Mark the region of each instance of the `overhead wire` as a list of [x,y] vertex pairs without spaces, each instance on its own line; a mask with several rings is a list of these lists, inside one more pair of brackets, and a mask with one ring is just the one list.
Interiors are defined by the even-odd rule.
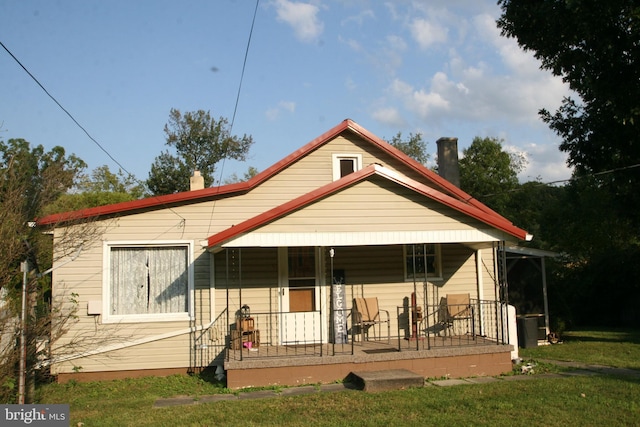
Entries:
[[[229,128],[229,133],[231,136],[234,126],[237,112],[245,74],[248,57],[255,25],[258,8],[259,4],[259,0],[256,0],[255,6],[244,55],[243,63],[240,76],[233,112]],[[224,171],[228,146],[222,158],[217,188],[219,189],[222,184],[221,182]],[[216,200],[214,200],[212,206],[207,235],[211,232],[212,221],[216,205]]]
[[125,172],[129,175],[133,176],[128,170],[110,154],[109,151],[104,148],[76,119],[41,83],[0,40],[0,44],[4,49],[14,60],[31,78],[46,94],[75,124],[78,127],[83,131],[90,140],[94,143],[116,164]]
[[[57,100],[44,86],[22,63],[8,48],[1,40],[0,42],[2,47],[13,59],[31,78],[45,93],[73,122],[77,127],[81,129],[88,138],[97,146],[124,172],[130,177],[132,177],[140,184],[144,185],[144,183],[140,181],[131,173],[105,148],[87,131],[85,127],[81,125],[77,119]],[[186,218],[183,217],[170,207],[167,208],[180,218],[184,222]]]
[[[640,164],[634,164],[632,165],[626,166],[588,174],[585,175],[575,176],[565,179],[551,181],[545,182],[541,182],[533,181],[534,184],[541,186],[548,186],[575,181],[592,177],[596,177],[613,173],[626,170],[632,169],[640,167]],[[485,194],[478,197],[484,198],[487,197],[492,197],[510,193],[522,191],[522,185],[520,187],[500,192],[494,193]],[[471,196],[470,198],[466,200],[467,202],[472,199],[477,197]]]

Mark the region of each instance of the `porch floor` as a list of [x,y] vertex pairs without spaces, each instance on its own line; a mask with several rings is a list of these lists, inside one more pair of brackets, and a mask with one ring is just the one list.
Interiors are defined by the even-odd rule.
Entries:
[[227,350],[227,358],[224,367],[227,372],[227,387],[232,388],[252,387],[274,385],[295,385],[333,382],[343,380],[353,371],[370,371],[392,369],[406,369],[421,375],[426,378],[440,377],[456,378],[461,377],[497,375],[511,370],[510,345],[501,345],[484,337],[458,336],[424,338],[419,341],[393,338],[388,344],[387,340],[355,342],[352,355],[352,344],[327,344],[280,346],[261,345],[257,348],[237,350]]

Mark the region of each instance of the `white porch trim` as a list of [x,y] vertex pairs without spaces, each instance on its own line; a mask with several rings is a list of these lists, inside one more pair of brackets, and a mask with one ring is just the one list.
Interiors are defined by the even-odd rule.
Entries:
[[494,229],[471,229],[467,230],[408,231],[333,232],[280,233],[251,232],[231,239],[224,243],[221,247],[273,247],[296,246],[355,246],[378,245],[414,244],[425,243],[482,243],[502,241],[508,236]]

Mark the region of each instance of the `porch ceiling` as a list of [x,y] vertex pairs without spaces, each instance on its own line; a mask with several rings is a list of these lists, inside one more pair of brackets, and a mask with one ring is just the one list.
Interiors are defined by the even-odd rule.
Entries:
[[353,232],[340,231],[336,232],[279,233],[253,232],[238,236],[225,242],[221,247],[254,247],[333,246],[359,246],[409,244],[434,243],[461,243],[476,247],[491,247],[492,242],[504,240],[508,236],[494,229],[474,230],[389,231]]

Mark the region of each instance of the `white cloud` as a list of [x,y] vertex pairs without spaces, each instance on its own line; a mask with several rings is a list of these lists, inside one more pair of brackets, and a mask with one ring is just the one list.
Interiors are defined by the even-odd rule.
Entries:
[[265,113],[267,119],[272,121],[278,119],[283,112],[295,113],[296,103],[292,101],[280,101],[277,106],[269,108]]
[[299,40],[305,42],[312,42],[316,41],[324,29],[324,24],[318,17],[319,7],[309,3],[297,2],[286,0],[277,0],[273,3],[275,6],[278,20],[289,25],[293,28],[294,32]]
[[372,116],[375,120],[392,128],[401,128],[406,126],[406,122],[403,118],[399,111],[395,108],[391,107],[385,108],[380,108],[376,110],[372,113]]
[[447,42],[448,29],[439,23],[421,18],[415,18],[410,26],[411,33],[421,48],[426,49],[433,45]]
[[569,179],[571,175],[571,171],[567,165],[567,154],[559,150],[556,144],[525,143],[520,149],[523,151],[528,162],[527,167],[518,175],[521,182],[531,181],[543,177],[544,182],[549,182]]

